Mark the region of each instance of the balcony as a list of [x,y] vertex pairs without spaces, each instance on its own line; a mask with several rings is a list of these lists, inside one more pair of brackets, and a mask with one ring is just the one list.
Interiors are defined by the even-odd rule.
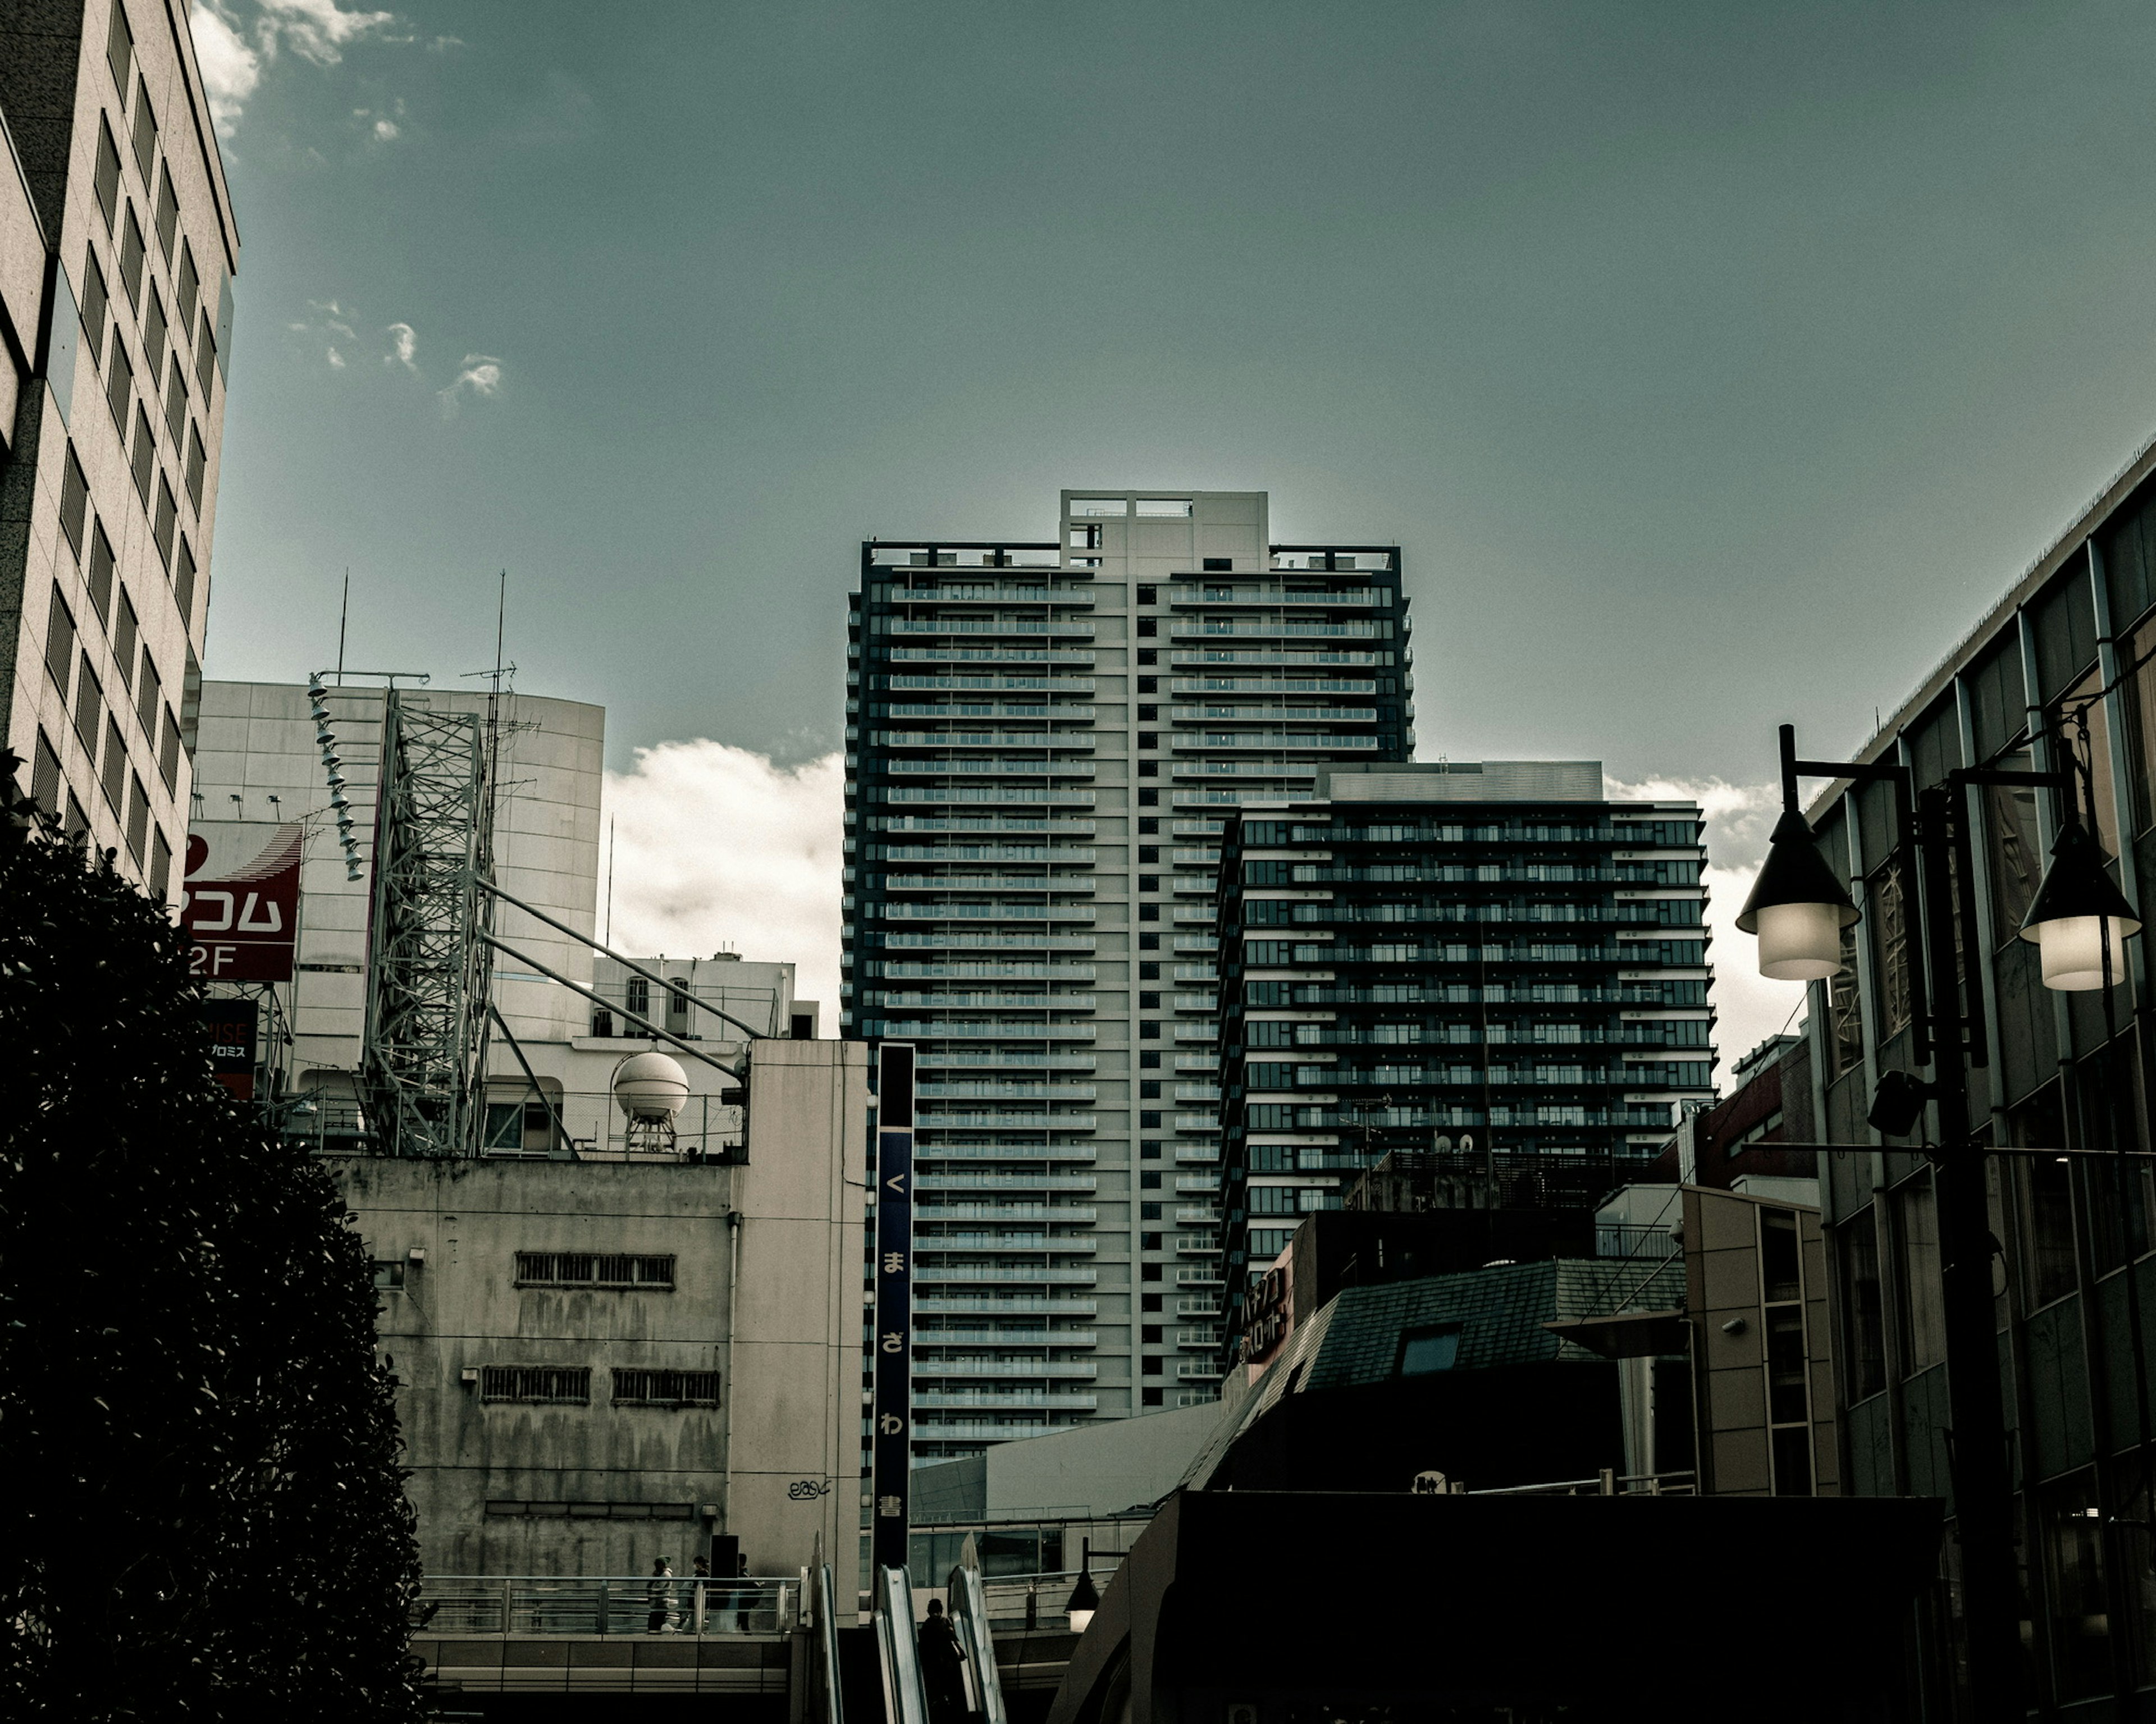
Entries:
[[[1170,763],[1170,776],[1178,779],[1231,777],[1292,780],[1303,784],[1315,779],[1317,762],[1261,760],[1220,761],[1176,759]],[[1273,799],[1298,793],[1284,790],[1274,793]]]
[[952,1099],[964,1097],[997,1099],[1023,1097],[1091,1101],[1097,1090],[1092,1084],[1004,1083],[989,1080],[971,1081],[926,1081],[916,1085],[916,1095],[927,1099]]
[[883,885],[886,890],[1014,891],[1092,893],[1096,884],[1090,875],[987,875],[952,873],[948,875],[892,875],[885,876]]
[[932,731],[872,731],[868,740],[873,747],[910,748],[979,748],[1011,747],[1035,749],[1091,751],[1096,745],[1093,735],[1086,731],[1025,732],[952,729]]
[[[1096,1395],[1023,1390],[1002,1393],[984,1389],[917,1393],[912,1397],[915,1408],[998,1408],[1025,1407],[1090,1409],[1098,1405]],[[929,1434],[926,1425],[916,1425],[916,1434]],[[999,1434],[1010,1434],[1006,1429]]]
[[[916,1143],[916,1157],[920,1161],[983,1160],[1096,1161],[1097,1148],[1091,1143],[955,1144],[921,1141]],[[981,1115],[925,1116],[919,1122],[921,1131],[1029,1129],[1035,1131],[1090,1131],[1095,1129],[1091,1113],[1081,1115],[984,1116]]]
[[1214,1255],[1219,1254],[1220,1248],[1217,1233],[1183,1234],[1176,1235],[1174,1249],[1179,1255]]
[[[984,1220],[1000,1222],[1032,1221],[1050,1224],[1092,1224],[1098,1213],[1092,1206],[1022,1203],[998,1203],[957,1202],[919,1204],[915,1212],[916,1222],[921,1224]],[[916,1181],[917,1187],[927,1182]]]
[[1002,757],[988,759],[958,758],[938,759],[896,758],[886,762],[886,769],[892,775],[932,776],[954,775],[1091,777],[1097,770],[1092,761],[1055,761]]
[[[1055,1348],[1090,1348],[1097,1345],[1097,1331],[1091,1329],[1051,1329],[1014,1327],[916,1329],[916,1347],[955,1347],[978,1345],[1004,1347],[1037,1344]],[[921,1374],[916,1363],[916,1374]]]
[[1291,723],[1313,724],[1327,722],[1374,723],[1378,716],[1374,706],[1293,707],[1286,706],[1244,705],[1220,702],[1199,705],[1171,706],[1168,716],[1176,723],[1286,721]]
[[[1094,1174],[944,1172],[916,1174],[915,1183],[917,1193],[1004,1190],[1093,1192],[1098,1186]],[[1086,1211],[1086,1218],[1091,1219],[1092,1211]]]
[[[1211,1013],[1217,1010],[1217,996],[1210,993],[1179,993],[1171,997],[1170,1009],[1178,1012],[1194,1012]],[[1195,1029],[1199,1026],[1182,1026]]]
[[1024,920],[1079,922],[1095,921],[1097,913],[1093,906],[1060,904],[1028,900],[1005,903],[927,902],[907,900],[885,903],[878,906],[880,919],[888,921],[996,921]]
[[1218,1363],[1178,1360],[1175,1376],[1181,1381],[1218,1383],[1224,1374]]
[[916,1312],[947,1313],[970,1316],[1040,1314],[1092,1316],[1097,1315],[1097,1299],[983,1292],[973,1294],[957,1293],[919,1296],[914,1303]]
[[1177,1345],[1181,1347],[1195,1348],[1210,1352],[1218,1350],[1222,1339],[1221,1332],[1217,1326],[1179,1328],[1178,1331]]
[[[1098,710],[1090,704],[1055,704],[962,698],[946,702],[919,701],[874,702],[870,707],[871,716],[895,719],[927,719],[930,720],[1011,718],[1055,723],[1093,723]],[[1313,721],[1327,716],[1323,711],[1313,711],[1306,716]]]
[[1203,1054],[1177,1054],[1173,1062],[1173,1069],[1179,1072],[1212,1072],[1218,1070],[1219,1060],[1217,1054],[1209,1052]]
[[1210,870],[1217,870],[1221,852],[1218,848],[1188,848],[1179,847],[1171,849],[1168,860],[1178,865],[1194,865]]
[[[1090,1108],[1081,1111],[1060,1112],[1047,1109],[1029,1112],[983,1111],[960,1113],[932,1113],[923,1111],[916,1118],[917,1129],[922,1132],[973,1131],[1020,1130],[1045,1132],[1091,1132],[1096,1129],[1094,1113]],[[1025,1146],[988,1150],[966,1146],[941,1145],[936,1147],[917,1147],[916,1154],[922,1158],[983,1156],[1050,1159],[1065,1156],[1082,1159],[1094,1159],[1096,1152],[1091,1147]]]
[[1055,787],[1025,788],[971,784],[947,786],[879,786],[874,798],[887,804],[1011,804],[1092,807],[1098,800],[1096,792]]
[[1173,907],[1172,921],[1182,925],[1211,924],[1216,921],[1216,911],[1210,902],[1195,905],[1178,904]]
[[916,1262],[914,1278],[916,1283],[952,1283],[979,1282],[1041,1284],[1092,1285],[1097,1279],[1098,1271],[1093,1266],[1007,1266],[983,1264],[932,1265]]
[[[1091,1360],[996,1359],[952,1359],[924,1360],[916,1353],[910,1367],[916,1380],[960,1378],[1056,1378],[1091,1379],[1097,1376],[1098,1365]],[[933,1344],[944,1345],[950,1340],[947,1335],[938,1331],[932,1337]],[[1010,1345],[1013,1338],[1007,1335],[995,1337],[995,1344]],[[930,1336],[916,1334],[916,1347],[930,1342]]]
[[1004,638],[1092,637],[1097,627],[1091,620],[1075,618],[1013,618],[870,617],[869,634],[904,637],[937,636],[941,637]]
[[1091,1072],[1096,1069],[1097,1060],[1092,1053],[1059,1054],[988,1049],[963,1049],[937,1052],[924,1052],[918,1056],[917,1065],[924,1070],[976,1070],[1004,1068],[1020,1070]]
[[1093,1040],[1098,1033],[1093,1024],[1050,1024],[1022,1021],[988,1022],[950,1022],[931,1020],[870,1020],[864,1024],[863,1033],[872,1037],[897,1039],[948,1040],[952,1039]]
[[1219,1318],[1224,1313],[1218,1297],[1188,1296],[1178,1298],[1175,1302],[1175,1311],[1178,1316]]
[[[1194,1023],[1178,1021],[1172,1024],[1173,1039],[1178,1043],[1200,1043],[1210,1045],[1218,1040],[1217,1024],[1211,1023]],[[1209,1000],[1203,1008],[1192,1008],[1210,1010],[1213,1003]]]
[[1039,951],[1094,952],[1097,942],[1092,936],[1059,935],[1027,931],[973,932],[895,932],[886,936],[886,948],[936,951],[1020,949]]
[[1220,1287],[1224,1285],[1222,1271],[1216,1265],[1183,1265],[1176,1268],[1173,1279],[1176,1285]]
[[1286,638],[1329,640],[1374,640],[1392,639],[1390,624],[1373,620],[1323,621],[1281,618],[1173,619],[1168,632],[1172,639],[1182,641]]
[[1166,596],[1169,604],[1200,606],[1279,604],[1297,607],[1391,608],[1391,589],[1367,587],[1329,590],[1270,582],[1229,583],[1202,582],[1194,583],[1178,582],[1169,585]]
[[1202,695],[1212,694],[1260,695],[1265,694],[1374,695],[1377,685],[1373,678],[1333,677],[1291,682],[1266,676],[1185,676],[1171,678],[1170,692],[1178,695]]
[[1220,1211],[1209,1205],[1199,1206],[1179,1205],[1175,1211],[1175,1219],[1178,1224],[1194,1226],[1217,1227],[1221,1219]]
[[1373,735],[1350,735],[1304,731],[1250,731],[1227,732],[1209,731],[1202,732],[1173,732],[1170,736],[1170,748],[1177,750],[1218,749],[1242,749],[1277,751],[1318,751],[1330,752],[1375,752],[1378,740]]
[[978,583],[914,584],[895,582],[871,588],[870,598],[897,604],[943,603],[1036,603],[1091,606],[1096,603],[1096,593],[1089,582],[1056,582],[1044,584]]

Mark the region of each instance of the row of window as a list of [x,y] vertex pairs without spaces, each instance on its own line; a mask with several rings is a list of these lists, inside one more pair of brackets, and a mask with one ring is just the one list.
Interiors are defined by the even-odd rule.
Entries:
[[672,1290],[675,1285],[675,1257],[672,1255],[599,1254],[567,1252],[517,1252],[516,1262],[516,1285],[525,1287]]
[[[588,1406],[591,1402],[591,1367],[490,1365],[480,1368],[480,1393],[482,1402]],[[716,1408],[720,1403],[719,1372],[642,1367],[616,1367],[611,1370],[611,1404],[675,1408]]]

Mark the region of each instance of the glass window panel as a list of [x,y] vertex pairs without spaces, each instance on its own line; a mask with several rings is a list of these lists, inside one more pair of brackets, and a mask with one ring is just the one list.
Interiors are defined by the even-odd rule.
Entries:
[[1912,1374],[1942,1362],[1945,1355],[1936,1206],[1930,1174],[1926,1172],[1907,1182],[1890,1195],[1895,1256],[1898,1324],[1905,1374]]
[[1837,1265],[1841,1292],[1840,1312],[1844,1356],[1847,1368],[1846,1392],[1852,1403],[1883,1391],[1887,1386],[1883,1301],[1875,1213],[1868,1205],[1835,1230]]
[[2039,1495],[2038,1507],[2046,1558],[2044,1565],[2056,1699],[2067,1702],[2111,1693],[2113,1686],[2104,1547],[2107,1533],[2093,1474],[2087,1470],[2046,1487]]

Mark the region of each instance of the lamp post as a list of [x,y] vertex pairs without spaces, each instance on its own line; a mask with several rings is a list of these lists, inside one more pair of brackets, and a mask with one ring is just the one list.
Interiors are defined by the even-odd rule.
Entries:
[[1100,1603],[1098,1591],[1090,1574],[1090,1537],[1082,1542],[1081,1572],[1065,1606],[1070,1629],[1075,1634],[1084,1634]]
[[[1905,1135],[1917,1125],[1926,1101],[1937,1108],[1939,1143],[1933,1148],[1952,1440],[1949,1445],[1970,1696],[1975,1718],[1999,1721],[2022,1717],[2020,1590],[1994,1312],[1984,1158],[1970,1128],[1967,1068],[1989,1063],[1980,990],[1973,967],[1986,947],[1975,920],[1965,787],[1999,784],[2064,791],[2069,808],[2050,865],[2019,932],[2041,949],[2045,985],[2057,990],[2104,987],[2123,972],[2123,943],[2141,925],[2105,870],[2102,851],[2076,815],[2071,774],[1963,768],[1916,793],[1913,772],[1899,764],[1825,762],[1798,759],[1792,726],[1779,730],[1783,808],[1764,864],[1736,926],[1758,936],[1760,972],[1773,979],[1823,980],[1841,972],[1843,935],[1861,914],[1818,849],[1796,800],[1800,776],[1889,783],[1894,793],[1897,844],[1915,853],[1922,911],[1907,922],[1918,959],[1908,966],[1912,1055],[1931,1077],[1888,1072],[1876,1092],[1868,1121],[1888,1135]],[[1957,933],[1971,968],[1965,991],[1957,968]]]

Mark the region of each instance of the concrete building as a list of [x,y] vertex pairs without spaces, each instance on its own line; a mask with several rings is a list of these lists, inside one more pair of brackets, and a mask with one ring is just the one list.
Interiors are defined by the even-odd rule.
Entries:
[[239,239],[185,8],[139,0],[19,0],[0,16],[0,721],[38,803],[158,899],[169,898],[188,825],[199,664],[204,639]]
[[1611,802],[1596,762],[1337,767],[1319,772],[1313,794],[1242,808],[1227,824],[1220,873],[1221,988],[1226,1204],[1221,1236],[1229,1293],[1238,1299],[1271,1267],[1303,1213],[1341,1206],[1345,1185],[1393,1149],[1459,1155],[1463,1175],[1527,1161],[1589,1165],[1606,1188],[1652,1161],[1682,1106],[1711,1100],[1712,1058],[1700,810],[1691,802]]
[[[359,1105],[371,877],[383,706],[379,689],[331,685],[323,700],[360,849],[360,880],[349,879],[332,830],[330,790],[304,686],[212,682],[204,685],[196,834],[297,829],[303,854],[293,981],[218,985],[258,999],[264,1027],[259,1088],[280,1101],[280,1116],[331,1160],[377,1263],[382,1348],[394,1361],[424,1562],[435,1574],[631,1574],[665,1554],[680,1571],[720,1538],[762,1573],[793,1573],[820,1532],[846,1594],[856,1584],[863,1229],[869,1104],[865,1048],[815,1038],[819,1006],[794,998],[793,964],[717,957],[616,961],[505,902],[491,925],[515,954],[497,953],[489,985],[515,1042],[498,1032],[488,1043],[486,1111],[478,1156],[443,1162],[379,1157]],[[604,712],[579,703],[505,694],[490,716],[496,782],[493,875],[511,895],[580,933],[595,929]],[[690,1045],[674,1049],[689,1091],[670,1141],[629,1142],[612,1085],[624,1057],[667,1044],[634,1029],[630,1011]],[[419,689],[404,695],[452,712],[488,715],[487,694]]]
[[761,1042],[748,1067],[747,1140],[739,1164],[505,1159],[452,1162],[338,1156],[335,1171],[374,1257],[385,1302],[378,1345],[393,1359],[424,1567],[434,1574],[638,1574],[666,1555],[680,1573],[717,1537],[731,1538],[753,1574],[790,1574],[807,1562],[819,1533],[844,1598],[858,1585],[860,1184],[867,1158],[867,1049],[857,1042]]
[[1406,759],[1413,748],[1406,608],[1396,546],[1273,544],[1265,493],[1065,490],[1055,536],[1034,541],[870,541],[849,618],[844,1033],[921,1046],[916,1456],[929,1462],[1073,1423],[1210,1399],[1213,1374],[1179,1367],[1169,1325],[1217,1332],[1221,1290],[1215,1230],[1219,1155],[1214,874],[1223,820],[1244,802],[1304,794],[1328,761]]

